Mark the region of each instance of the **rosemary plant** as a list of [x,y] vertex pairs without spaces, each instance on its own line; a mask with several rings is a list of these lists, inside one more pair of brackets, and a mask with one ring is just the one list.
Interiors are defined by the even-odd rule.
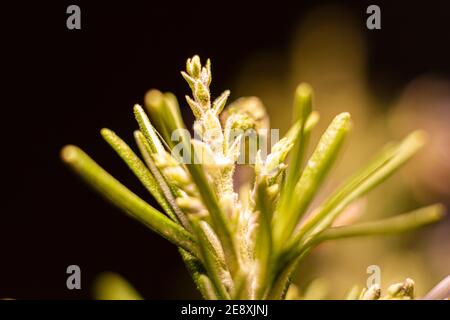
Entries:
[[[142,159],[120,138],[110,129],[102,129],[101,134],[156,200],[162,210],[154,208],[131,191],[103,169],[78,147],[71,145],[64,147],[61,153],[62,159],[91,186],[125,212],[176,245],[197,287],[205,299],[284,299],[298,264],[316,245],[328,240],[364,236],[401,233],[437,221],[444,214],[441,205],[433,205],[383,220],[336,227],[332,223],[353,202],[366,194],[395,172],[425,144],[425,134],[421,131],[412,132],[401,142],[389,144],[363,168],[346,181],[317,207],[309,208],[332,166],[351,127],[350,113],[338,114],[326,130],[308,160],[304,162],[310,133],[319,119],[318,113],[312,109],[313,92],[310,86],[301,83],[295,91],[293,126],[280,141],[271,141],[270,153],[264,152],[267,137],[268,120],[263,106],[257,98],[241,98],[225,108],[230,91],[226,91],[212,101],[210,92],[211,66],[209,59],[203,67],[198,56],[187,60],[186,71],[181,73],[192,91],[192,97],[185,97],[196,119],[194,126],[195,138],[192,139],[182,120],[177,100],[173,94],[153,90],[146,95],[145,104],[151,120],[141,106],[135,104],[134,113],[140,129],[133,132]],[[253,172],[252,178],[238,189],[233,179],[237,167],[250,167]],[[389,297],[411,297],[411,280],[388,290]],[[379,288],[374,287],[357,294],[353,291],[353,298],[379,298]],[[238,165],[240,157],[247,152],[244,165]],[[257,135],[247,135],[249,129]]]

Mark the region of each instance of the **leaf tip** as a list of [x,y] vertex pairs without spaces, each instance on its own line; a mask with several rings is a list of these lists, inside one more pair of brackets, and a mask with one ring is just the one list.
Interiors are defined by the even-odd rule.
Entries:
[[135,104],[133,107],[133,109],[135,113],[139,113],[143,112],[143,108],[138,104]]
[[80,150],[77,146],[73,145],[66,145],[61,149],[60,156],[63,161],[68,164],[72,164],[72,163],[76,162],[79,157]]
[[140,138],[139,139],[143,137],[143,135],[141,131],[139,130],[134,130],[133,135],[136,139]]
[[164,99],[162,92],[156,89],[150,89],[145,95],[144,99],[144,103],[146,107],[149,112],[156,112],[161,109],[161,108],[163,101],[163,97]]
[[351,114],[348,112],[342,112],[335,117],[334,121],[338,126],[343,128],[343,129],[347,130],[351,129]]
[[100,131],[100,134],[105,138],[106,138],[112,135],[113,133],[110,129],[106,128],[102,128]]
[[441,220],[447,214],[445,205],[438,203],[439,204],[435,204],[434,207],[433,215],[436,221]]
[[428,135],[426,131],[424,130],[415,130],[417,131],[413,131],[410,135],[410,137],[418,146],[422,146],[426,144],[428,140]]
[[342,121],[349,121],[351,117],[350,113],[348,112],[343,112],[339,114],[336,117],[336,118],[341,120]]
[[309,84],[305,83],[301,83],[297,86],[296,91],[296,95],[298,98],[305,99],[310,99],[313,93],[313,89],[312,88]]

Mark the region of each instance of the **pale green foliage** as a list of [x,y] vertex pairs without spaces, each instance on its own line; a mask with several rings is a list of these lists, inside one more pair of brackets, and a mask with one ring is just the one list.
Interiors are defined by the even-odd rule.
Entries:
[[[407,231],[440,219],[443,211],[441,206],[434,205],[386,220],[332,228],[333,222],[352,202],[361,197],[389,176],[410,158],[424,143],[424,134],[419,131],[412,133],[402,142],[390,145],[365,168],[346,182],[321,204],[314,208],[309,207],[332,167],[351,127],[351,121],[349,113],[338,114],[323,135],[308,161],[304,165],[310,132],[319,119],[317,112],[312,110],[313,102],[312,88],[302,83],[295,92],[293,125],[286,135],[272,147],[267,157],[262,154],[263,142],[267,141],[268,118],[261,101],[254,97],[240,98],[225,108],[230,92],[226,91],[212,101],[210,89],[211,77],[211,64],[209,59],[204,67],[197,55],[187,61],[186,72],[181,72],[192,91],[192,97],[185,97],[196,119],[194,130],[200,139],[191,139],[186,130],[181,132],[176,142],[171,138],[174,130],[185,129],[176,98],[172,94],[151,90],[145,100],[152,122],[147,116],[143,108],[136,104],[134,111],[140,129],[134,134],[143,161],[118,136],[108,129],[102,129],[102,135],[156,200],[163,212],[152,207],[113,178],[76,146],[66,146],[62,152],[62,159],[99,192],[126,212],[179,247],[180,253],[199,290],[206,299],[284,299],[293,273],[298,263],[313,247],[326,240],[369,235],[389,234]],[[247,165],[253,168],[254,178],[236,191],[233,179],[238,158],[243,150],[249,151],[248,157],[253,157],[255,163]],[[408,281],[388,290],[388,298],[401,298],[412,297],[412,284]],[[360,299],[380,298],[379,288],[374,287],[362,292]],[[183,149],[185,162],[173,152],[179,147]],[[242,133],[251,129],[258,133],[253,138]],[[258,139],[257,150],[251,150],[251,139]],[[358,298],[357,292],[353,289],[351,297]]]

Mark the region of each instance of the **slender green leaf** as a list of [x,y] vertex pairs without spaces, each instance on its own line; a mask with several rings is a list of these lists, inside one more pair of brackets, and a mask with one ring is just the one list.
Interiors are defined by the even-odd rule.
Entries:
[[230,94],[230,92],[229,90],[225,90],[220,96],[214,100],[212,107],[214,111],[215,114],[218,115],[221,113],[225,106],[227,100]]
[[191,231],[191,227],[188,219],[186,215],[178,206],[170,188],[163,176],[159,170],[156,166],[151,156],[151,147],[144,135],[140,131],[136,130],[134,134],[136,142],[143,156],[144,160],[151,172],[159,187],[160,191],[162,195],[173,212],[172,215],[174,215],[176,220],[179,221],[186,230]]
[[296,90],[294,102],[294,119],[300,123],[300,128],[294,141],[295,141],[294,146],[291,152],[291,160],[287,171],[286,182],[282,198],[290,199],[294,191],[294,187],[299,179],[301,173],[304,155],[304,153],[307,147],[309,132],[304,130],[306,122],[312,110],[312,94],[313,96],[312,88],[306,84],[300,84]]
[[329,240],[336,239],[365,236],[396,234],[416,229],[422,226],[433,223],[441,219],[444,214],[444,207],[439,204],[433,205],[418,209],[411,212],[378,221],[362,223],[346,226],[330,228],[326,230],[316,237],[313,241],[314,244]]
[[289,208],[294,191],[294,189],[301,175],[304,155],[308,143],[310,132],[312,130],[306,130],[306,125],[307,121],[310,117],[312,109],[312,88],[306,84],[301,84],[296,88],[294,103],[294,121],[295,134],[288,132],[287,136],[292,138],[294,145],[291,152],[289,165],[287,171],[287,173],[284,178],[282,191],[280,195],[280,199],[278,203],[278,211],[280,216],[284,216],[288,214]]
[[149,170],[139,158],[124,141],[111,130],[105,128],[101,130],[102,136],[124,161],[148,191],[149,191],[172,220],[177,221],[177,218],[171,206],[164,196],[158,183],[158,182]]
[[299,220],[306,210],[313,198],[334,161],[346,135],[350,127],[350,115],[347,113],[342,113],[334,119],[321,138],[316,148],[308,162],[295,188],[295,192],[290,205],[290,210],[282,213],[274,227],[274,235],[275,247],[278,252],[285,244],[286,240],[290,237]]
[[135,104],[134,109],[135,116],[140,128],[147,140],[151,147],[153,153],[160,153],[164,151],[164,148],[159,138],[157,133],[152,125],[145,112],[140,105]]
[[425,143],[425,134],[421,131],[415,131],[408,136],[397,146],[390,145],[364,169],[359,174],[352,178],[339,189],[327,200],[315,212],[300,228],[299,232],[294,237],[292,243],[296,246],[304,236],[311,237],[321,232],[331,225],[340,213],[352,202],[374,188],[394,173],[401,166],[413,156]]
[[258,218],[258,226],[255,247],[255,256],[258,263],[258,271],[256,293],[256,299],[261,299],[267,286],[267,284],[271,282],[271,269],[272,239],[270,223],[271,219],[271,207],[270,198],[267,194],[267,178],[263,176],[257,187],[257,195],[256,202],[259,213]]
[[61,150],[61,159],[67,164],[89,184],[102,195],[131,216],[139,221],[174,244],[186,250],[198,258],[199,254],[195,240],[191,234],[140,198],[128,189],[108,173],[79,148],[72,145],[68,145]]
[[177,99],[172,93],[162,93],[157,90],[151,90],[146,96],[146,106],[150,113],[150,116],[155,120],[155,124],[171,150],[175,146],[175,142],[172,139],[173,132],[178,128],[184,128],[183,122],[180,111]]
[[171,139],[171,135],[167,127],[166,122],[164,118],[164,113],[168,111],[165,105],[164,96],[161,92],[155,89],[152,89],[145,94],[144,104],[147,111],[152,120],[157,131],[156,132],[162,134],[162,141],[166,142],[171,149],[173,145]]

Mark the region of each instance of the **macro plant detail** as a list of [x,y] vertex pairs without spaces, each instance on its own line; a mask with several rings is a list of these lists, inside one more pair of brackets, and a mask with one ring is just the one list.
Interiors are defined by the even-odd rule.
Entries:
[[[401,141],[388,144],[367,165],[345,181],[320,204],[311,209],[312,203],[331,169],[351,128],[351,114],[343,113],[336,116],[323,134],[311,155],[306,156],[310,134],[319,119],[319,113],[313,110],[313,90],[308,84],[300,84],[295,91],[293,123],[291,128],[281,140],[268,137],[269,121],[262,102],[254,97],[241,98],[226,106],[230,92],[226,91],[213,100],[209,89],[212,78],[210,60],[202,65],[199,56],[187,60],[186,71],[181,73],[193,93],[185,98],[196,119],[193,128],[196,138],[192,139],[182,120],[179,106],[174,94],[153,90],[147,94],[145,104],[149,117],[141,106],[135,104],[134,113],[139,126],[134,135],[141,158],[119,137],[110,129],[102,129],[101,134],[159,204],[161,211],[153,207],[131,191],[103,169],[78,147],[71,145],[64,147],[61,153],[62,159],[91,186],[115,205],[177,246],[181,256],[204,299],[284,299],[288,296],[293,274],[301,260],[315,247],[325,241],[354,237],[401,233],[439,220],[443,215],[443,208],[439,203],[386,219],[336,227],[332,224],[353,202],[362,197],[389,177],[411,158],[425,143],[426,137],[423,131],[414,131]],[[413,298],[413,281],[408,279],[403,283],[390,286],[384,299]],[[363,291],[351,291],[349,299],[380,299],[380,289],[375,286]],[[235,177],[240,167],[250,167],[254,176],[248,181],[238,186]]]

